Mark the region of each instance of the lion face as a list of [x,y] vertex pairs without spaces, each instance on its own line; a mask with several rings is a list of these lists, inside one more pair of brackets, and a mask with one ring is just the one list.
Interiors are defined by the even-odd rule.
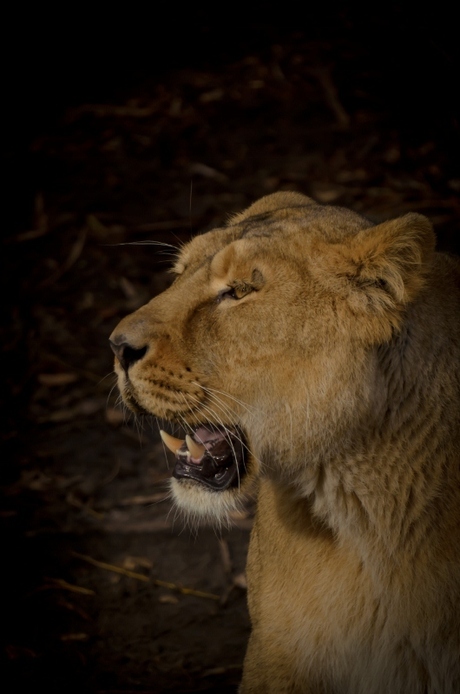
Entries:
[[176,455],[172,487],[177,503],[187,512],[220,520],[244,498],[259,473],[297,482],[304,494],[315,485],[315,459],[342,444],[354,427],[359,427],[376,407],[378,373],[374,373],[374,350],[398,331],[406,306],[423,286],[423,269],[434,243],[429,221],[417,214],[372,227],[366,219],[344,209],[320,206],[298,193],[279,193],[263,198],[223,227],[197,237],[182,249],[173,270],[176,279],[168,290],[120,322],[110,337],[122,400],[135,412],[153,415],[183,428],[185,436],[177,438],[163,432],[163,441]]

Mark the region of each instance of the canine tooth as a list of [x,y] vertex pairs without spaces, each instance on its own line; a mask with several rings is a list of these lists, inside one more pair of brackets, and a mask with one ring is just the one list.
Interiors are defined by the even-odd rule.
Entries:
[[160,429],[160,435],[163,441],[166,446],[172,453],[177,454],[178,449],[182,448],[184,441],[176,438],[172,436],[166,432]]
[[206,450],[205,446],[196,442],[187,434],[185,439],[187,447],[191,454],[193,458],[201,458]]

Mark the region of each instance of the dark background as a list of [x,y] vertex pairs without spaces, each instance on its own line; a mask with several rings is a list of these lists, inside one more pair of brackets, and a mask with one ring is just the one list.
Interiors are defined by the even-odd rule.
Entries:
[[[460,208],[458,58],[455,18],[441,6],[411,14],[402,3],[388,3],[380,14],[330,6],[295,16],[285,8],[266,23],[230,22],[224,11],[216,22],[200,7],[183,10],[158,3],[154,19],[134,8],[115,19],[71,5],[49,16],[5,18],[3,154],[4,199],[2,231],[3,449],[0,471],[3,550],[2,664],[7,693],[42,688],[49,692],[232,692],[239,679],[249,629],[243,570],[253,508],[235,517],[232,531],[192,530],[176,517],[167,497],[168,461],[158,438],[156,422],[128,420],[118,408],[107,338],[119,319],[167,286],[169,254],[148,240],[180,245],[192,235],[218,224],[262,195],[281,189],[299,190],[325,203],[346,205],[376,221],[413,211],[425,213],[434,223],[440,249],[458,253]],[[281,14],[289,15],[290,25],[280,23]]]

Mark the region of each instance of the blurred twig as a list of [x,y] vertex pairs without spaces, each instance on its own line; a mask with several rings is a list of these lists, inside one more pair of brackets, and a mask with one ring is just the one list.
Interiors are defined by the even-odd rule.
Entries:
[[99,568],[116,573],[145,582],[153,582],[155,585],[173,590],[185,595],[190,595],[203,598],[215,600],[220,600],[220,596],[214,594],[185,587],[179,585],[174,583],[151,578],[145,575],[115,565],[100,561],[88,556],[74,552],[71,553],[78,558]]

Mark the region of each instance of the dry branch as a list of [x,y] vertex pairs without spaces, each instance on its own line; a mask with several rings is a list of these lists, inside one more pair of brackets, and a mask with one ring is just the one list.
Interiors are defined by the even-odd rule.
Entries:
[[156,579],[152,579],[145,575],[111,564],[97,560],[87,555],[83,555],[72,551],[72,555],[99,568],[116,573],[145,582],[150,582],[159,587],[167,588],[174,591],[180,592],[181,594],[215,600],[219,601],[221,597],[215,594],[186,587],[174,583]]

